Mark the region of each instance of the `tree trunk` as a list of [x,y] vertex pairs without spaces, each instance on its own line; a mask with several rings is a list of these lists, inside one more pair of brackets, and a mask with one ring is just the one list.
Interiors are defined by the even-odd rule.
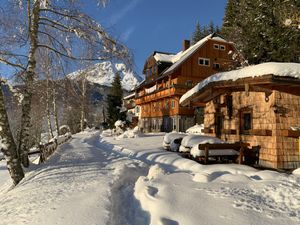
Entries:
[[47,87],[46,94],[46,108],[47,118],[48,132],[51,136],[52,140],[54,138],[53,131],[51,123],[51,119],[50,108],[50,95],[49,91],[50,93],[49,80],[49,76],[47,76],[47,80],[46,82],[47,86],[46,89]]
[[3,129],[0,129],[0,139],[1,151],[4,155],[6,159],[7,163],[7,167],[10,175],[13,181],[14,185],[16,185],[24,178],[24,174],[23,169],[21,165],[20,159],[18,157],[17,147],[14,141],[13,136],[11,132],[8,119],[4,101],[4,95],[2,89],[2,83],[0,87],[1,88],[0,95],[0,127]]
[[55,120],[55,125],[57,133],[57,136],[61,135],[60,134],[59,128],[58,113],[57,107],[56,96],[56,91],[54,86],[54,84],[52,88],[53,94],[53,108]]
[[80,123],[81,127],[81,131],[83,131],[85,127],[85,106],[84,108],[86,93],[86,77],[84,77],[82,81],[82,89],[81,104],[81,125]]
[[29,36],[30,46],[28,57],[28,65],[27,69],[25,73],[25,81],[24,98],[22,102],[22,109],[21,126],[19,146],[19,153],[22,163],[24,167],[29,167],[28,151],[29,153],[29,140],[30,120],[31,104],[33,88],[33,83],[35,74],[36,62],[35,55],[38,45],[38,30],[39,26],[38,25],[40,14],[40,1],[36,0],[33,5],[32,13],[29,20],[30,26]]

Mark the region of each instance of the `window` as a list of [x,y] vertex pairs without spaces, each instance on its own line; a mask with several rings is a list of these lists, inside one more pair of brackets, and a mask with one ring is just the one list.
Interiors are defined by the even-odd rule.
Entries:
[[174,108],[175,108],[175,100],[172,100],[171,103],[171,107]]
[[187,88],[188,87],[192,87],[193,85],[193,81],[191,80],[187,80],[186,83]]
[[210,59],[204,58],[199,58],[198,60],[198,64],[204,66],[210,66]]
[[243,111],[241,112],[241,116],[240,120],[241,120],[240,126],[241,134],[250,134],[250,132],[253,128],[252,127],[252,122],[253,118],[252,115],[252,111],[248,110],[247,111]]
[[224,50],[223,51],[226,49],[224,45],[220,45],[220,50]]
[[215,44],[213,45],[214,49],[219,49],[220,47],[220,45],[219,44]]
[[220,64],[218,63],[214,63],[213,66],[214,69],[220,69]]

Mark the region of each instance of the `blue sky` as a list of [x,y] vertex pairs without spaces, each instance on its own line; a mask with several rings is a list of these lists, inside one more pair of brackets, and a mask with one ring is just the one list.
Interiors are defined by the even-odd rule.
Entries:
[[[217,25],[221,26],[225,7],[227,0],[109,0],[109,4],[105,8],[95,7],[95,4],[89,4],[90,0],[84,0],[85,11],[106,28],[107,28],[112,35],[126,44],[133,53],[135,62],[134,69],[137,74],[142,75],[142,69],[145,61],[150,54],[155,50],[176,53],[180,51],[182,47],[182,40],[190,38],[197,21],[203,26],[212,21]],[[5,76],[13,72],[3,65],[0,65],[0,73]],[[7,0],[0,0],[0,5]]]
[[190,38],[197,21],[202,25],[208,24],[211,20],[217,25],[221,26],[225,7],[227,0],[111,0],[105,9],[88,9],[97,20],[103,25],[108,28],[111,33],[125,43],[134,54],[135,64],[135,70],[140,76],[142,73],[142,69],[145,61],[150,54],[155,50],[175,53],[181,50],[182,44],[182,40]]

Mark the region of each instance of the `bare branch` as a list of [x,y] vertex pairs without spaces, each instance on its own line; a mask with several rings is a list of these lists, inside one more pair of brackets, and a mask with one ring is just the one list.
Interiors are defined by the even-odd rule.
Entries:
[[14,63],[2,58],[0,58],[0,62],[2,62],[2,63],[10,66],[19,68],[23,70],[26,70],[26,68],[19,64]]
[[68,55],[54,48],[47,45],[42,44],[38,44],[37,48],[38,47],[45,48],[49,50],[53,51],[53,52],[65,57],[73,60],[88,61],[97,61],[106,60],[110,58],[111,57],[103,58],[80,58],[70,55]]

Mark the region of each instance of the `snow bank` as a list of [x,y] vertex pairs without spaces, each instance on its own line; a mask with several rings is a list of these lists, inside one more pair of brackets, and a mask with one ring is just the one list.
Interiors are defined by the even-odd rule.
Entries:
[[101,134],[101,136],[105,137],[109,137],[113,135],[113,130],[111,129],[105,129],[107,130],[103,130]]
[[122,134],[116,137],[117,139],[130,138],[136,138],[142,136],[142,134],[139,130],[137,125],[134,129],[128,129]]
[[296,169],[293,171],[294,176],[295,175],[296,175],[300,176],[300,168]]
[[210,83],[212,82],[228,80],[232,80],[234,81],[241,78],[253,77],[257,77],[272,74],[278,76],[285,76],[300,79],[300,63],[285,63],[267,62],[269,63],[264,63],[257,65],[250,66],[237,70],[230,71],[228,72],[224,72],[218,73],[207,78],[199,83],[194,87],[184,94],[180,99],[180,104],[181,104]]
[[158,164],[154,164],[156,165],[151,166],[148,173],[147,177],[150,181],[151,180],[158,177],[158,176],[162,175],[166,173],[164,169],[160,166]]

